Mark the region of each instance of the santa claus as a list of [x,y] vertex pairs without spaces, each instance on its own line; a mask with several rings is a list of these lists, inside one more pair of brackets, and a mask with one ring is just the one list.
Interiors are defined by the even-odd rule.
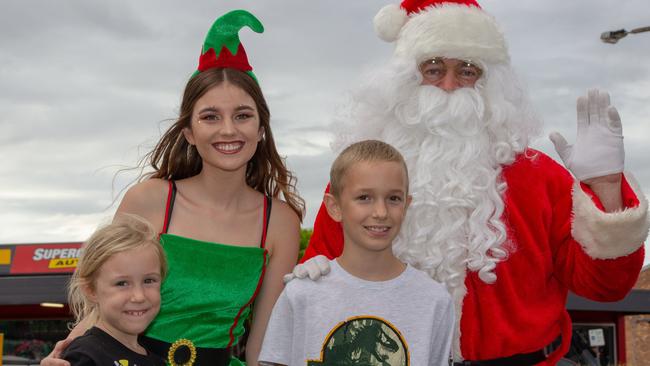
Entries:
[[[425,271],[445,285],[455,299],[457,319],[453,358],[461,365],[555,365],[570,345],[571,325],[565,306],[568,290],[597,301],[613,301],[623,298],[634,284],[643,262],[643,243],[648,233],[647,203],[630,174],[624,173],[624,150],[620,118],[605,92],[592,90],[578,100],[578,132],[576,142],[570,146],[560,134],[550,134],[555,147],[570,172],[543,153],[527,147],[542,128],[512,70],[504,37],[494,19],[483,11],[475,1],[404,0],[401,4],[384,7],[375,18],[375,28],[381,39],[397,42],[391,63],[372,72],[366,83],[354,91],[336,121],[333,148],[338,152],[354,141],[375,138],[392,144],[404,154],[410,172],[413,201],[393,250],[401,259]],[[325,257],[334,258],[341,254],[343,242],[341,229],[322,206],[314,225],[314,232],[303,260],[317,256],[294,269],[294,275],[316,277],[327,272]],[[548,356],[545,348],[560,336],[562,345]]]

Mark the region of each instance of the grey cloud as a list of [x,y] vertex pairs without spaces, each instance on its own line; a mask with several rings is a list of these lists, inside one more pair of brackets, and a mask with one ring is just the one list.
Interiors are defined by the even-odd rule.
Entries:
[[[131,166],[153,145],[178,109],[181,92],[190,74],[194,71],[206,30],[214,19],[229,9],[246,7],[262,20],[267,30],[261,35],[243,29],[240,35],[270,105],[274,132],[279,148],[299,178],[299,189],[307,200],[309,212],[302,226],[310,227],[319,205],[333,155],[327,146],[329,122],[344,93],[356,84],[368,65],[386,62],[394,46],[378,39],[372,30],[372,19],[381,6],[398,1],[361,0],[337,2],[290,0],[241,2],[232,0],[179,2],[170,0],[116,1],[106,2],[74,0],[64,2],[5,0],[0,17],[0,142],[0,190],[17,193],[1,201],[22,212],[12,222],[11,232],[0,225],[0,241],[10,232],[12,238],[46,237],[54,232],[63,241],[67,229],[70,235],[79,235],[65,220],[82,215],[85,224],[103,215],[102,204],[109,201],[135,176],[132,172],[117,177],[114,194],[112,181],[119,166]],[[634,172],[646,192],[650,192],[649,134],[650,71],[647,67],[650,33],[631,35],[615,45],[602,44],[598,37],[602,31],[648,25],[646,0],[618,2],[581,0],[549,3],[495,0],[482,0],[482,7],[496,18],[506,33],[514,66],[527,85],[535,107],[545,123],[544,133],[534,145],[558,159],[545,135],[556,128],[571,141],[575,138],[575,99],[592,85],[608,89],[622,116],[626,138],[628,168]],[[66,203],[48,198],[41,204],[17,194],[34,193],[37,198],[45,191],[60,192],[62,201],[68,192],[79,192]],[[30,222],[41,222],[36,230]]]

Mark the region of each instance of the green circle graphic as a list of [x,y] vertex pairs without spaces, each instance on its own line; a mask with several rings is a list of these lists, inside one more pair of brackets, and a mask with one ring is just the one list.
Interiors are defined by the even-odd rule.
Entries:
[[317,360],[308,361],[307,366],[347,366],[356,365],[373,366],[377,365],[384,366],[409,366],[408,348],[398,330],[388,322],[374,317],[355,317],[338,324],[324,343],[322,351],[322,360]]

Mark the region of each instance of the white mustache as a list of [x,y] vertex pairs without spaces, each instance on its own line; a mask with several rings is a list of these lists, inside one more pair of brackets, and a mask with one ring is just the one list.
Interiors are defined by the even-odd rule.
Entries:
[[472,136],[482,132],[485,128],[483,121],[485,114],[485,105],[481,96],[478,91],[472,88],[461,88],[452,92],[448,92],[433,86],[426,85],[415,88],[411,94],[399,96],[399,102],[395,103],[394,112],[398,120],[404,125],[413,127],[418,126],[424,128],[431,134],[449,137],[445,131],[452,129],[461,136]]

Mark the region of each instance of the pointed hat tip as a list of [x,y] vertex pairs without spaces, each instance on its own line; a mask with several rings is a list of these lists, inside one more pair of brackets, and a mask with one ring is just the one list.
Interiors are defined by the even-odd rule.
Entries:
[[[199,60],[198,72],[204,71],[210,68],[217,67],[228,67],[251,73],[252,68],[249,64],[245,51],[240,41],[239,32],[244,26],[248,26],[252,30],[257,33],[263,33],[264,27],[260,21],[252,14],[245,10],[233,10],[219,17],[212,25],[206,36],[201,52]],[[222,52],[225,50],[229,52]]]

